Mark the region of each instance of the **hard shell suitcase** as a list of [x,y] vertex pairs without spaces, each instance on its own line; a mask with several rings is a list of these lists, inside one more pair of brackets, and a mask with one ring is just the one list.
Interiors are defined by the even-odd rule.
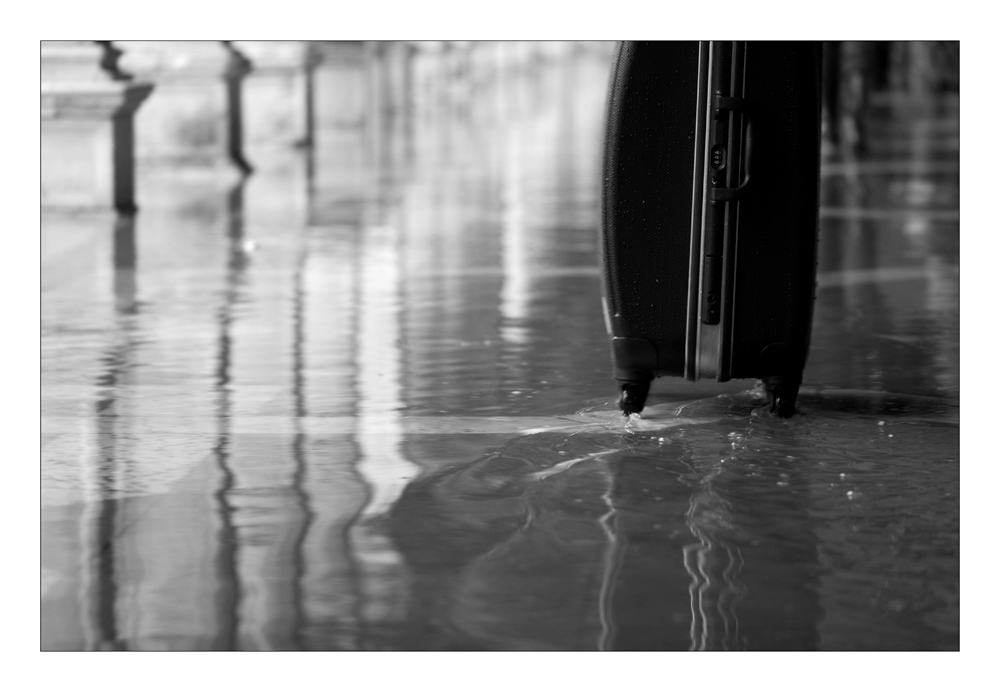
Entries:
[[614,376],[620,383],[623,413],[641,412],[653,378],[665,375],[696,379],[760,378],[765,384],[772,409],[783,415],[792,414],[807,354],[815,288],[819,174],[821,49],[819,43],[803,42],[626,42],[619,45],[612,74],[607,117],[602,204],[602,248],[604,272],[604,310],[611,339]]

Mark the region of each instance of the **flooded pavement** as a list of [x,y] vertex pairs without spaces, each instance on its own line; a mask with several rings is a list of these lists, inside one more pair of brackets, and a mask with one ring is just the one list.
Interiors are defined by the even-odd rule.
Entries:
[[754,382],[655,381],[643,418],[626,422],[618,412],[600,298],[597,232],[608,50],[579,45],[538,56],[513,43],[468,53],[418,54],[411,66],[413,96],[407,108],[371,107],[360,120],[343,115],[344,67],[321,63],[315,70],[316,135],[311,150],[250,154],[257,171],[244,181],[203,172],[151,167],[139,171],[140,213],[133,218],[42,216],[42,648],[49,650],[941,650],[959,648],[958,98],[919,104],[886,100],[871,106],[868,152],[852,158],[824,152],[817,308],[798,416],[781,420],[768,415]]

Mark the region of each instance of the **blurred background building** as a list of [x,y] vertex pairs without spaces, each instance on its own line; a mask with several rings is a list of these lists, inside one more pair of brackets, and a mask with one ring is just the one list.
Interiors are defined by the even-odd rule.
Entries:
[[[197,166],[220,176],[286,168],[293,152],[310,157],[310,183],[329,184],[328,171],[316,157],[333,155],[321,142],[338,128],[372,128],[371,120],[390,122],[411,113],[428,115],[466,109],[483,110],[482,98],[507,76],[587,52],[607,65],[614,47],[612,42],[501,42],[101,41],[43,41],[41,46],[42,140],[42,203],[44,208],[113,208],[130,211],[141,192],[135,191],[136,170],[161,166]],[[865,109],[882,104],[926,102],[929,95],[958,92],[958,42],[826,42],[824,78],[825,130],[831,143],[863,148]]]

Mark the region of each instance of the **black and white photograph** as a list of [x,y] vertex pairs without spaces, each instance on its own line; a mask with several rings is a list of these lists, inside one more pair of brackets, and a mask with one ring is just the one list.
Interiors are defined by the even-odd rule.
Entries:
[[959,40],[923,40],[712,40],[707,22],[687,40],[40,40],[40,651],[44,652],[958,652],[959,637]]

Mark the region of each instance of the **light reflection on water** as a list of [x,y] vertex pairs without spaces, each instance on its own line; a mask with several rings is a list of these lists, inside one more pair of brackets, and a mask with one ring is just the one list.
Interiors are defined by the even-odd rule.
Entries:
[[[216,184],[149,171],[140,216],[112,223],[47,220],[43,236],[43,647],[77,649],[616,649],[957,648],[957,217],[920,214],[957,209],[957,153],[935,127],[901,125],[887,159],[835,162],[826,173],[816,323],[800,416],[784,422],[762,414],[752,383],[657,382],[644,418],[626,425],[614,410],[596,264],[600,142],[608,54],[600,47],[561,52],[503,44],[413,58],[411,113],[393,97],[399,65],[365,70],[328,61],[316,67],[316,144],[303,175],[268,174],[266,160],[245,184]],[[383,82],[385,107],[369,113],[347,94],[363,93],[365,79]],[[899,143],[909,141],[914,166],[900,169]],[[436,59],[467,78],[444,79]]]

